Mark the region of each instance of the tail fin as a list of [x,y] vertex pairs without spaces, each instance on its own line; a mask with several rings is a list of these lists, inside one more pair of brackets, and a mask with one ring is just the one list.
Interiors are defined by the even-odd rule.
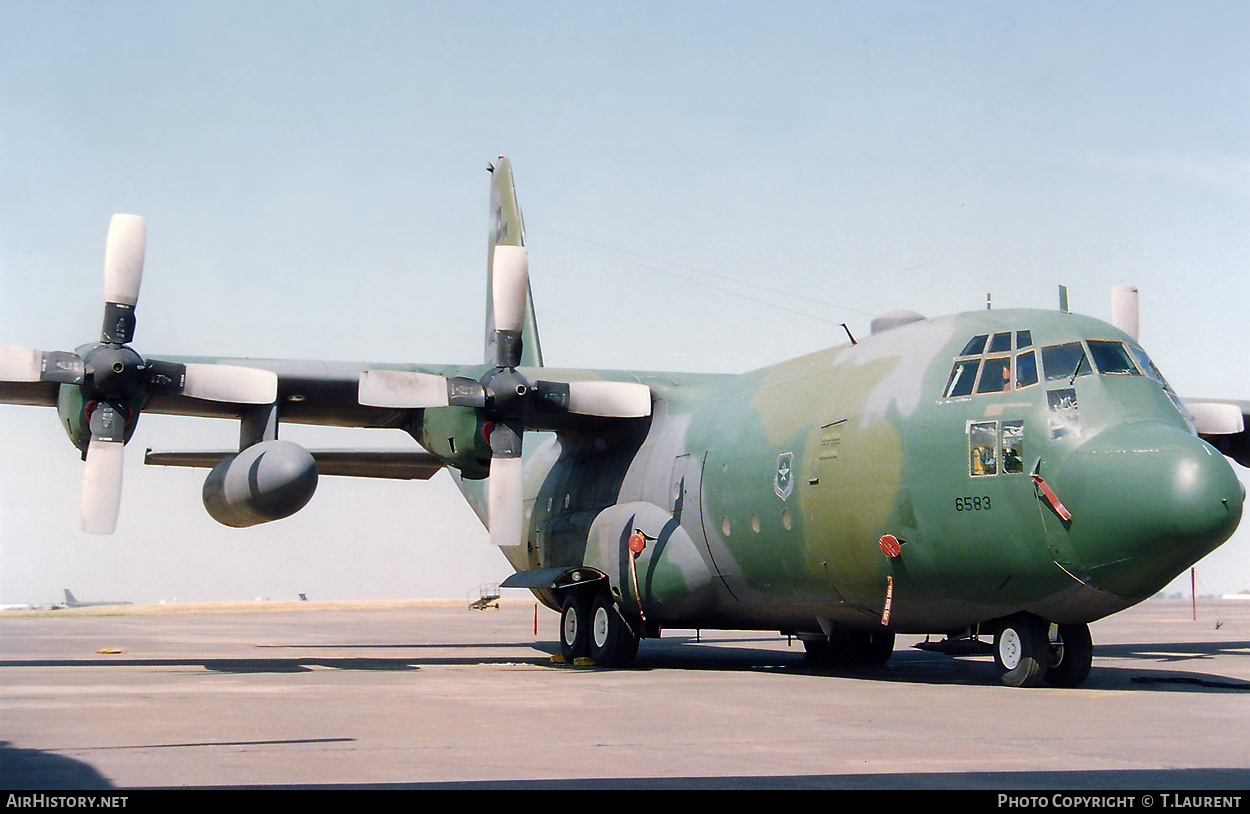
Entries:
[[[486,295],[486,343],[485,361],[490,365],[495,362],[493,311],[491,299],[494,249],[498,245],[524,246],[524,226],[516,195],[512,172],[509,160],[501,155],[494,166],[489,167],[492,174],[492,180],[490,204],[492,223],[488,238],[488,265]],[[532,296],[532,292],[528,292],[526,314],[522,327],[522,344],[521,367],[539,367],[543,365]]]

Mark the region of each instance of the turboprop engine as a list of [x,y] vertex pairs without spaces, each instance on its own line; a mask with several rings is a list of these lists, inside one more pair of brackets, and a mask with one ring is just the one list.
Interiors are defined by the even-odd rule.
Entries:
[[281,440],[270,440],[249,447],[220,461],[210,472],[203,487],[203,503],[210,516],[223,525],[234,527],[246,527],[288,517],[303,508],[313,496],[318,482],[317,465],[311,453],[297,444]]

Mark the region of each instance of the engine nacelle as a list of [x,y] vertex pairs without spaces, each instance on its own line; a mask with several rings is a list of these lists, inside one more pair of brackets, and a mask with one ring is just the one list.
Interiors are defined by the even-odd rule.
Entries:
[[289,441],[271,440],[251,446],[236,455],[229,456],[216,465],[208,475],[203,488],[203,502],[208,513],[221,524],[232,527],[246,527],[287,517],[302,509],[314,494],[318,479],[317,467],[313,456],[302,447]]

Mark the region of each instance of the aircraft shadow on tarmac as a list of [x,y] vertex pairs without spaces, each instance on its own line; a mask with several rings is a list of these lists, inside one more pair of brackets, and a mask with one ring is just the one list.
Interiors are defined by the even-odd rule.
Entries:
[[[697,635],[667,637],[643,642],[632,670],[757,671],[818,675],[869,681],[942,685],[998,685],[992,658],[985,656],[951,656],[900,646],[885,666],[808,666],[799,642],[747,636],[701,641]],[[230,674],[294,674],[326,669],[351,671],[406,672],[434,666],[478,666],[526,664],[564,669],[601,670],[593,665],[577,666],[558,664],[554,658],[559,648],[553,643],[528,641],[489,643],[367,644],[265,645],[279,650],[394,650],[395,656],[303,656],[279,657],[66,659],[0,660],[0,667],[70,667],[195,668]],[[1250,681],[1199,669],[1217,657],[1250,656],[1250,641],[1128,644],[1094,646],[1094,666],[1082,690],[1148,690],[1239,693],[1250,692]]]

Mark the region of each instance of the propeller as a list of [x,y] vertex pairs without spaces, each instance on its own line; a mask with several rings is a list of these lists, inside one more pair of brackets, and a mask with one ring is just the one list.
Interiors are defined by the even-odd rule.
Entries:
[[135,310],[141,285],[146,243],[146,222],[141,216],[119,214],[112,217],[106,242],[104,280],[104,319],[99,343],[83,354],[0,345],[0,382],[53,382],[79,388],[86,427],[82,505],[82,530],[96,534],[110,534],[115,530],[120,502],[123,465],[123,447],[147,395],[180,395],[215,401],[264,404],[276,401],[277,377],[272,371],[212,364],[190,364],[144,359],[129,346],[136,328]]
[[651,415],[651,388],[641,383],[608,381],[530,381],[517,369],[522,357],[522,328],[527,306],[529,286],[527,252],[525,247],[497,245],[492,258],[492,329],[487,338],[487,361],[495,364],[478,380],[407,371],[381,370],[364,371],[360,380],[358,400],[362,405],[406,409],[458,406],[476,408],[489,420],[491,461],[487,490],[488,526],[493,544],[510,547],[522,543],[523,508],[521,451],[527,421],[532,422],[537,414],[571,414],[610,418],[633,418]]

